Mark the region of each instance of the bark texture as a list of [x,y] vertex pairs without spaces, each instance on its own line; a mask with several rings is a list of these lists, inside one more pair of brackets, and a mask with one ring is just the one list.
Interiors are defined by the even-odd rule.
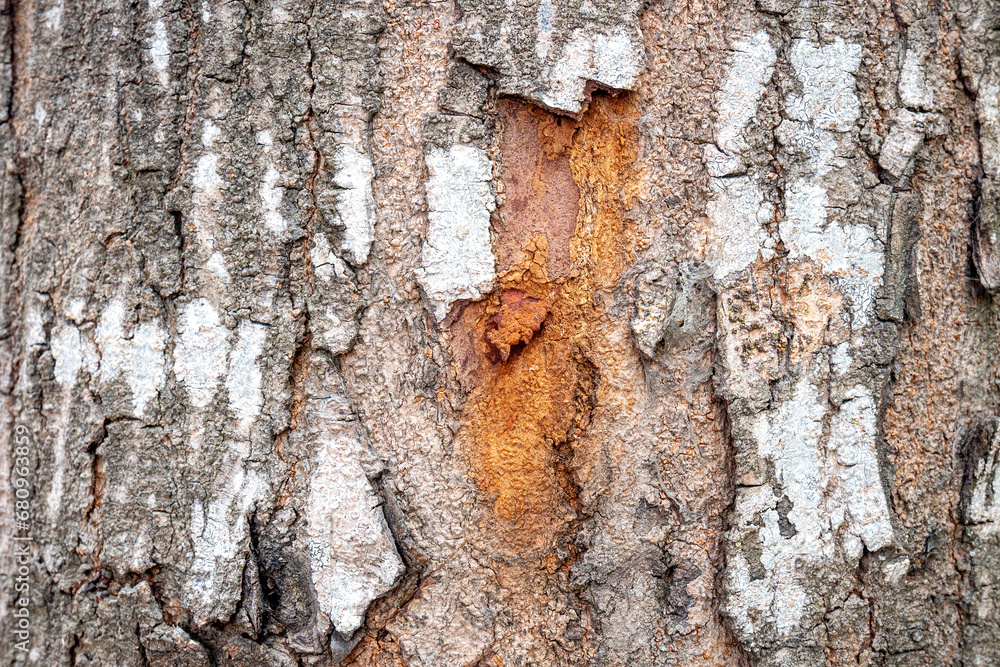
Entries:
[[[13,557],[0,564],[0,665],[459,667],[465,665],[983,666],[1000,664],[1000,59],[1000,5],[993,1],[880,0],[428,1],[0,0],[0,552],[32,545],[27,580]],[[29,644],[16,645],[21,608],[30,610]],[[31,498],[19,499],[15,479],[28,477]]]

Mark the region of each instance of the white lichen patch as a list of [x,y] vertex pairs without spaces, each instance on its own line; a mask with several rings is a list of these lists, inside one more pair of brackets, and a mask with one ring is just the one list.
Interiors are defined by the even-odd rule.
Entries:
[[371,158],[347,144],[339,146],[336,156],[337,169],[334,175],[334,185],[340,189],[337,200],[337,216],[345,231],[341,249],[347,254],[347,258],[353,265],[358,266],[366,262],[374,237],[375,206],[372,190],[374,170]]
[[490,215],[496,206],[492,186],[492,163],[486,150],[466,145],[453,145],[450,149],[432,148],[425,157],[430,177],[426,185],[429,228],[422,252],[422,266],[418,271],[419,281],[432,305],[433,315],[439,320],[444,319],[454,301],[461,299],[478,299],[492,288],[496,277],[489,230]]
[[169,56],[170,54],[166,26],[163,20],[159,19],[154,23],[153,34],[150,45],[150,56],[157,73],[161,85],[166,86],[169,84]]
[[92,371],[97,368],[97,352],[93,343],[74,326],[69,324],[61,324],[51,333],[50,350],[54,360],[54,376],[63,393],[59,403],[61,407],[56,425],[56,435],[53,447],[52,478],[46,500],[46,510],[51,521],[57,519],[65,484],[65,475],[67,471],[66,450],[70,413],[74,405],[73,391],[77,384],[81,370]]
[[610,32],[576,29],[549,72],[547,89],[540,95],[541,102],[551,108],[575,114],[582,111],[585,100],[585,90],[588,81],[593,81],[609,88],[623,90],[633,89],[642,70],[645,57],[644,47],[633,32],[623,27],[619,27]]
[[[755,636],[769,623],[774,624],[780,636],[787,636],[802,618],[808,599],[805,589],[796,577],[796,558],[799,547],[781,536],[778,513],[775,509],[775,491],[769,484],[744,490],[738,496],[737,523],[734,529],[741,537],[736,543],[737,550],[731,551],[725,574],[728,594],[726,612],[733,618],[736,628],[745,636]],[[753,555],[758,562],[751,565]]]
[[279,185],[281,178],[279,173],[272,164],[268,166],[259,186],[259,196],[263,206],[265,226],[274,233],[279,234],[285,231],[287,224],[280,210],[285,188]]
[[36,103],[34,111],[32,115],[33,119],[39,127],[43,127],[47,117],[47,112],[45,108],[45,105],[40,102]]
[[313,244],[310,250],[310,259],[316,276],[323,280],[329,280],[335,278],[346,280],[351,278],[351,273],[345,262],[332,252],[328,238],[325,233],[319,232],[313,236]]
[[222,180],[219,176],[218,168],[219,157],[211,153],[207,153],[199,158],[195,167],[194,178],[194,189],[196,194],[206,195],[213,197],[217,197]]
[[[882,485],[875,443],[877,438],[876,407],[869,391],[863,386],[854,387],[838,410],[826,404],[815,381],[807,374],[797,382],[790,397],[756,417],[751,429],[758,453],[773,464],[775,487],[768,484],[738,491],[735,509],[738,548],[730,553],[733,566],[727,576],[729,599],[726,610],[738,621],[739,630],[748,636],[761,630],[762,623],[772,623],[782,637],[797,628],[811,595],[811,567],[824,567],[837,559],[840,552],[849,559],[860,559],[863,546],[874,552],[892,543],[893,533],[888,505]],[[780,522],[778,498],[789,500],[784,534]],[[758,569],[753,573],[746,548],[757,549]],[[824,421],[829,419],[829,439],[824,443]]]
[[358,459],[358,451],[363,445],[357,437],[355,423],[323,419],[324,427],[320,434],[317,456],[310,480],[310,489],[306,511],[309,558],[319,606],[342,635],[349,636],[361,625],[366,610],[371,601],[391,588],[404,569],[380,507],[380,503]]
[[823,433],[823,420],[825,409],[815,385],[807,378],[798,382],[790,399],[778,405],[776,409],[761,414],[754,425],[753,432],[760,455],[773,462],[776,479],[793,505],[787,517],[798,533],[793,538],[797,553],[818,555],[821,550],[820,538],[823,531],[822,508],[822,481],[820,454],[820,443]]
[[55,363],[54,374],[56,380],[64,391],[70,392],[76,384],[81,370],[91,370],[97,366],[97,353],[93,343],[74,326],[67,324],[59,325],[53,332],[50,341],[50,347]]
[[896,110],[895,118],[888,134],[882,144],[878,160],[881,167],[897,178],[908,171],[913,157],[924,141],[924,119],[926,114],[910,112],[904,109]]
[[773,246],[765,227],[774,217],[774,206],[767,202],[755,178],[748,175],[740,152],[746,149],[744,135],[747,125],[754,116],[768,81],[772,76],[776,55],[766,32],[761,31],[737,41],[732,62],[722,86],[716,96],[718,119],[715,132],[716,146],[705,146],[705,159],[711,179],[713,196],[708,205],[707,212],[710,219],[708,259],[716,279],[721,280],[750,266],[762,252],[768,255],[768,246]]
[[100,352],[100,380],[104,385],[123,377],[130,391],[135,415],[142,417],[149,402],[155,398],[165,379],[165,352],[167,333],[157,320],[144,322],[126,332],[125,323],[125,302],[119,296],[110,301],[103,312],[96,331],[97,345]]
[[924,65],[924,54],[911,47],[904,52],[899,81],[900,98],[904,106],[913,109],[932,109],[934,101],[933,92],[928,84],[926,72]]
[[225,370],[228,347],[229,330],[221,324],[217,310],[206,298],[199,298],[187,304],[180,311],[180,340],[175,352],[174,373],[178,381],[188,392],[191,405],[196,408],[205,408],[211,403],[217,391],[222,374]]
[[[743,350],[733,348],[724,317],[720,337],[727,367],[726,390],[736,397],[770,405],[765,409],[733,411],[733,436],[746,459],[741,475],[750,486],[737,489],[734,528],[727,537],[726,613],[733,618],[740,639],[762,647],[785,644],[815,619],[816,610],[828,607],[829,584],[823,576],[842,577],[856,567],[865,546],[873,552],[893,543],[893,531],[877,455],[877,396],[869,386],[847,381],[856,370],[851,347],[863,343],[873,316],[873,299],[884,272],[884,248],[874,225],[847,220],[829,201],[844,201],[842,190],[853,178],[848,157],[856,150],[860,104],[855,91],[855,75],[861,63],[861,47],[839,39],[822,46],[805,39],[794,40],[789,53],[798,86],[790,86],[783,120],[776,131],[786,172],[783,213],[778,230],[790,262],[809,276],[817,266],[839,293],[823,289],[794,291],[787,306],[799,340],[816,339],[816,345],[775,364],[788,380],[774,386],[760,385],[761,369],[736,362]],[[756,198],[732,186],[747,176],[738,175],[722,179],[731,191],[717,197],[710,214],[717,228],[732,219],[729,244],[742,251],[755,224],[740,229],[738,219],[752,216]],[[909,138],[888,143],[893,164],[905,166],[916,149]],[[828,324],[841,307],[842,295],[850,302],[850,330],[838,332]],[[707,156],[711,174],[734,173],[733,159],[721,153]],[[755,257],[748,246],[742,256],[729,249],[732,262],[716,264],[729,269]],[[756,325],[760,318],[740,310],[735,320]],[[836,343],[828,348],[813,328],[815,324]],[[734,109],[728,117],[741,120],[747,113]]]
[[87,305],[87,300],[81,297],[77,297],[70,300],[66,309],[66,313],[67,317],[77,324],[82,324],[84,317],[84,312]]
[[46,338],[43,319],[40,305],[36,301],[32,301],[28,306],[24,317],[26,328],[24,340],[26,346],[30,347],[41,346],[45,344]]
[[238,601],[245,554],[249,544],[248,514],[265,489],[264,475],[254,469],[248,469],[242,460],[229,463],[230,469],[226,475],[216,496],[209,501],[207,510],[202,502],[197,501],[193,504],[190,524],[193,556],[185,589],[188,599],[185,606],[193,612],[198,623],[227,618],[233,611]]
[[[836,454],[843,480],[842,490],[851,532],[862,540],[867,548],[873,552],[891,543],[893,534],[887,501],[882,487],[877,453],[875,447],[877,438],[876,407],[865,387],[859,386],[853,389],[854,397],[844,402],[831,420],[830,435],[830,447]],[[857,558],[861,555],[860,544],[853,544],[849,552],[852,557]]]
[[855,129],[860,113],[860,105],[855,92],[855,74],[861,62],[861,46],[845,43],[839,36],[832,44],[821,46],[804,39],[795,40],[790,54],[796,76],[801,84],[801,93],[791,93],[786,100],[786,112],[791,120],[785,120],[777,130],[778,139],[791,151],[804,158],[804,164],[790,177],[785,194],[785,211],[778,230],[792,260],[806,258],[815,262],[828,274],[835,277],[851,300],[854,325],[860,327],[870,322],[875,289],[880,285],[884,271],[884,250],[874,228],[865,224],[844,224],[828,221],[828,177],[837,166],[838,135]]
[[218,172],[218,155],[210,151],[221,133],[219,128],[209,120],[203,124],[202,144],[206,152],[197,159],[192,177],[192,207],[191,217],[199,241],[207,251],[211,251],[215,244],[215,208],[220,198],[223,182]]
[[810,123],[817,128],[830,131],[848,131],[854,128],[860,113],[860,103],[855,92],[856,87],[855,76],[861,62],[861,45],[847,43],[838,36],[833,43],[826,45],[818,45],[807,39],[795,39],[791,51],[791,60],[796,76],[802,84],[802,94],[791,93],[786,100],[785,111],[789,118]]
[[[808,601],[805,585],[808,574],[802,567],[833,555],[833,547],[824,499],[824,478],[821,453],[825,407],[820,398],[817,387],[807,378],[796,383],[792,396],[774,409],[759,415],[752,427],[759,453],[774,464],[775,476],[780,487],[776,489],[769,485],[741,490],[736,501],[737,530],[745,541],[756,538],[758,545],[747,545],[732,554],[733,566],[727,576],[730,595],[727,610],[736,619],[740,630],[749,635],[760,630],[759,621],[772,622],[780,636],[786,636],[798,626]],[[792,534],[782,534],[776,500],[783,495],[791,502],[786,518],[794,530]],[[747,550],[758,549],[758,572],[752,572]]]
[[762,252],[768,253],[769,246],[773,246],[765,226],[774,218],[774,206],[765,200],[762,191],[753,178],[746,176],[725,178],[713,178],[711,184],[714,197],[707,205],[707,212],[711,222],[709,230],[710,244],[708,260],[712,267],[715,278],[721,280],[750,266]]
[[582,113],[594,88],[635,90],[646,59],[640,17],[643,4],[635,0],[591,0],[583,4],[569,0],[526,0],[519,2],[476,3],[463,0],[459,4],[462,14],[453,33],[453,45],[458,56],[473,65],[490,67],[495,73],[498,93],[524,99],[557,112],[576,116]]
[[45,21],[46,28],[54,32],[58,32],[61,26],[64,9],[64,4],[62,0],[58,0],[54,5],[44,12],[43,16]]
[[[169,65],[170,51],[166,25],[163,18],[158,17],[153,26],[153,32],[150,42],[149,52],[152,63],[157,72],[158,78],[161,85],[165,86],[169,84]],[[160,12],[163,0],[149,0],[149,9],[151,14],[155,15]]]
[[[281,174],[275,167],[271,159],[267,157],[265,161],[266,167],[265,172],[259,184],[258,193],[262,205],[264,225],[267,229],[276,234],[281,234],[287,229],[287,222],[282,214],[281,210],[286,188],[280,184],[281,180]],[[273,145],[273,136],[269,130],[264,129],[256,133],[256,142],[267,156],[271,154]]]
[[134,332],[132,342],[132,361],[130,370],[124,375],[132,394],[137,414],[143,414],[146,406],[156,395],[165,378],[165,348],[167,333],[158,322],[142,322]]
[[777,55],[766,32],[760,31],[737,41],[734,45],[732,60],[725,79],[716,97],[716,107],[718,115],[715,136],[717,147],[726,154],[737,155],[745,148],[744,131],[755,114],[767,84],[773,73]]
[[206,150],[212,148],[215,142],[221,136],[221,130],[216,124],[211,121],[205,121],[202,130],[202,145]]
[[982,153],[983,168],[987,176],[1000,184],[1000,67],[995,67],[985,75],[980,83],[977,98],[977,105],[980,124],[979,136]]
[[221,252],[215,250],[212,254],[206,264],[206,267],[219,279],[224,283],[228,283],[230,280],[230,275],[225,265],[225,261]]
[[267,326],[244,320],[239,324],[237,341],[230,355],[228,375],[226,381],[230,408],[240,422],[241,431],[246,432],[260,413],[264,402],[262,390],[262,370],[259,362],[267,334]]
[[845,375],[850,369],[852,364],[851,347],[849,342],[845,341],[835,346],[831,355],[831,369],[838,375]]
[[862,327],[871,321],[875,292],[882,280],[885,259],[883,246],[874,229],[864,224],[851,225],[834,222],[828,223],[826,219],[827,195],[823,185],[800,180],[790,184],[786,191],[785,216],[778,225],[781,238],[793,259],[808,258],[814,261],[828,274],[836,277],[846,295],[850,296],[854,327]]

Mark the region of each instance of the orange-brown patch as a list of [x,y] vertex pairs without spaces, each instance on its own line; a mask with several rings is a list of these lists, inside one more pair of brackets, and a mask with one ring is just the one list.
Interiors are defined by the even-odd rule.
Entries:
[[[475,369],[465,369],[474,380],[459,441],[477,484],[494,499],[494,550],[507,556],[531,558],[549,571],[557,566],[544,560],[560,542],[572,557],[562,536],[580,509],[574,477],[576,445],[589,427],[600,397],[600,379],[595,361],[616,346],[608,340],[612,322],[596,294],[614,287],[636,246],[636,233],[626,214],[630,201],[638,192],[636,111],[628,99],[597,95],[580,122],[559,119],[512,102],[504,102],[505,118],[535,123],[533,153],[543,164],[530,190],[524,191],[524,180],[512,185],[505,167],[507,230],[498,232],[502,241],[495,246],[499,266],[505,267],[496,292],[458,317],[452,328],[453,338],[465,340],[464,357],[467,365],[474,356]],[[567,227],[560,221],[554,231],[537,215],[547,201],[569,201],[578,201],[571,238],[560,236]],[[522,132],[504,135],[503,158],[505,166],[525,153],[527,140]],[[572,184],[550,178],[549,166],[564,159],[572,176]],[[511,192],[524,197],[511,205]],[[562,259],[552,260],[556,253],[567,253]]]
[[491,361],[495,363],[508,361],[513,347],[528,343],[539,330],[548,312],[548,308],[544,302],[536,298],[528,296],[520,290],[512,289],[504,292],[501,296],[501,309],[487,324],[486,340],[490,348],[488,355]]
[[[831,334],[836,338],[838,333],[837,329],[844,329],[844,325],[840,323],[839,315],[843,301],[843,295],[819,269],[809,260],[795,263],[790,263],[787,270],[787,280],[785,291],[787,301],[782,307],[794,323],[795,331],[791,348],[791,363],[797,364],[805,360],[823,346],[836,341],[830,340]],[[844,330],[841,337],[846,336],[850,331]]]
[[514,263],[516,256],[536,234],[542,234],[550,248],[546,269],[553,279],[565,277],[570,270],[570,243],[576,227],[579,204],[579,191],[574,179],[570,163],[570,151],[577,124],[569,119],[556,116],[537,108],[510,100],[503,100],[498,109],[502,125],[503,159],[502,179],[504,200],[499,212],[500,224],[495,227],[495,244],[499,272],[507,272]]

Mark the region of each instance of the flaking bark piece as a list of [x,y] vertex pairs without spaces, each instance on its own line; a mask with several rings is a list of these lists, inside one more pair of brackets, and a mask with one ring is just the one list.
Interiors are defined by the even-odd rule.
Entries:
[[513,347],[528,343],[539,330],[549,310],[544,302],[519,290],[507,290],[501,296],[501,310],[491,319],[485,337],[490,349],[490,356],[493,363],[506,362],[509,358]]

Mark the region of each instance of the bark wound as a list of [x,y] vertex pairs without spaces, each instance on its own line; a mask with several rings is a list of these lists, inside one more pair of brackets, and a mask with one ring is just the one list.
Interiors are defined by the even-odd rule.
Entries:
[[627,203],[636,191],[638,175],[634,168],[638,147],[635,111],[630,99],[598,96],[580,121],[574,122],[513,102],[504,102],[502,148],[505,199],[500,214],[503,227],[496,236],[497,263],[501,268],[497,289],[486,300],[469,305],[452,326],[455,339],[474,340],[475,360],[470,370],[475,384],[466,412],[463,441],[474,477],[482,489],[494,499],[496,550],[509,555],[535,553],[550,572],[560,564],[549,555],[580,511],[574,479],[574,444],[587,431],[601,391],[595,359],[611,347],[607,329],[599,325],[604,311],[599,294],[615,285],[636,244],[635,232],[625,215]]
[[549,248],[545,267],[551,280],[567,277],[571,267],[570,243],[575,232],[579,209],[580,191],[573,177],[570,156],[577,123],[518,102],[504,101],[499,109],[503,125],[503,177],[505,200],[501,215],[501,223],[495,227],[495,249],[500,273],[509,271],[518,255],[536,233],[544,236]]

